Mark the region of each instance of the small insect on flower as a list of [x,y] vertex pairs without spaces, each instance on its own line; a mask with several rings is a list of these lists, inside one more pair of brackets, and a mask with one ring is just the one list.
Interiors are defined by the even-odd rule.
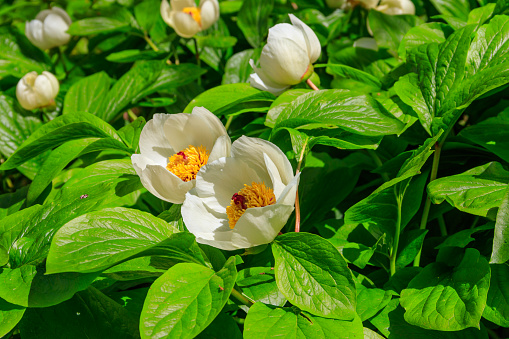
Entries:
[[84,194],[80,196],[80,199],[84,199],[88,198],[88,194]]

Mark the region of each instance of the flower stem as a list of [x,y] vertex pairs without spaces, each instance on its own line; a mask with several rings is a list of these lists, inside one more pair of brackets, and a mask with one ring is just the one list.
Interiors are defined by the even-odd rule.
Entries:
[[227,130],[227,132],[233,120],[234,116],[235,115],[230,115],[227,120],[227,121],[225,125],[225,130]]
[[145,34],[144,37],[144,39],[152,49],[156,52],[160,51],[159,50],[159,49],[150,38],[149,36]]
[[[196,60],[198,67],[201,67],[200,52],[199,53],[198,43],[196,38],[193,38],[195,49],[195,54]],[[201,86],[201,76],[199,76],[197,80],[198,81],[198,85]]]
[[[430,177],[430,183],[435,180],[437,176],[438,168],[440,157],[442,145],[438,143],[435,143],[435,151],[433,159],[432,169]],[[428,194],[424,208],[423,213],[421,220],[420,227],[421,230],[425,230],[427,225],[428,218],[431,205],[431,200]],[[417,267],[420,265],[420,261],[422,250],[422,245],[414,260],[413,266]]]
[[253,305],[255,302],[249,298],[244,295],[240,292],[234,288],[233,287],[231,294],[232,295],[239,301],[243,303],[245,305],[249,307]]
[[[296,193],[295,208],[296,218],[295,227],[295,231],[296,233],[300,232],[300,221],[301,223],[300,207],[298,190],[298,186],[297,185]],[[300,154],[298,163],[296,171],[296,175],[301,172],[300,171],[301,167],[304,156],[305,150],[306,149],[309,138],[306,138],[306,139],[304,143]]]
[[442,236],[446,237],[448,234],[445,222],[443,215],[441,215],[438,217],[438,221],[441,233]]
[[319,89],[310,79],[309,77],[306,81],[306,82],[309,86],[310,87],[314,90],[319,90]]
[[[380,158],[376,153],[374,150],[368,149],[368,153],[376,164],[377,168],[381,167],[383,164]],[[381,174],[381,175],[384,181],[386,182],[390,181],[390,179],[388,175],[385,172]]]
[[[399,244],[400,235],[401,231],[401,226],[402,212],[401,214],[402,206],[402,201],[401,197],[397,196],[396,197],[397,203],[397,216],[395,233],[393,242],[390,255],[390,270],[391,276],[395,274],[396,270],[396,262]],[[396,187],[396,186],[394,186],[394,192],[396,196]]]
[[66,78],[67,77],[69,73],[66,66],[65,61],[63,57],[63,55],[59,47],[56,47],[58,55],[58,61],[60,61],[62,65],[63,69],[66,74]]
[[132,119],[132,121],[136,120],[138,118],[134,112],[133,113],[132,109],[128,109],[127,112],[128,112],[128,116]]

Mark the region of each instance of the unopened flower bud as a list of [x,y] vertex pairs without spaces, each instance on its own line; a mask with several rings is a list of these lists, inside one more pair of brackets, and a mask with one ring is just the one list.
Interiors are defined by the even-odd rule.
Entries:
[[47,49],[60,46],[68,43],[70,36],[67,31],[72,22],[68,14],[62,9],[54,6],[51,10],[44,10],[39,13],[33,21],[26,22],[25,33],[28,39],[36,46],[42,49]]
[[21,106],[27,110],[31,110],[49,105],[53,102],[59,91],[59,83],[55,76],[51,73],[44,70],[40,76],[34,71],[26,74],[18,83],[16,89],[16,96]]
[[379,5],[375,9],[385,14],[392,15],[415,15],[415,6],[411,0],[382,0]]

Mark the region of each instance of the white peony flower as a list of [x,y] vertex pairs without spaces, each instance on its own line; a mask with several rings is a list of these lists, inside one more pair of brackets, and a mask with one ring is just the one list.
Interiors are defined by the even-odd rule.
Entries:
[[131,158],[134,167],[144,187],[155,196],[166,201],[179,204],[183,202],[187,192],[195,186],[195,178],[201,167],[209,162],[230,155],[231,141],[222,123],[214,114],[202,107],[195,107],[191,114],[184,113],[174,114],[156,114],[144,127],[141,133],[139,143],[141,154],[134,154]]
[[219,4],[217,0],[201,0],[199,7],[196,7],[194,0],[170,0],[169,4],[167,0],[163,0],[160,7],[161,16],[166,23],[174,29],[179,36],[186,38],[190,38],[199,32],[207,29],[213,25],[219,18]]
[[42,49],[47,49],[67,44],[70,38],[70,35],[66,33],[72,22],[68,14],[62,9],[54,6],[51,10],[44,10],[39,13],[34,20],[25,23],[25,33],[28,39],[36,46]]
[[280,23],[269,29],[267,43],[263,48],[259,61],[260,67],[256,67],[253,60],[249,61],[255,72],[256,73],[250,75],[250,82],[253,87],[278,95],[291,85],[297,84],[313,73],[313,68],[312,64],[318,59],[321,53],[321,48],[320,43],[315,33],[304,23],[292,14],[289,14],[292,24]]
[[344,8],[348,6],[348,0],[326,0],[326,3],[329,8]]
[[375,9],[385,14],[392,15],[415,15],[415,6],[411,0],[381,0],[380,4]]
[[41,75],[39,75],[34,71],[28,73],[22,78],[19,81],[16,87],[16,96],[21,106],[27,110],[31,110],[49,105],[53,102],[59,91],[59,83],[55,76],[51,72],[43,71]]
[[358,0],[358,1],[361,5],[362,6],[367,9],[371,9],[376,7],[379,1],[380,0]]
[[232,156],[211,162],[202,168],[196,179],[196,187],[188,192],[181,211],[186,228],[196,236],[197,242],[207,244],[220,249],[229,250],[248,248],[269,243],[275,238],[286,223],[294,208],[295,199],[299,176],[294,176],[290,162],[278,147],[265,140],[243,136],[233,143],[231,151]]

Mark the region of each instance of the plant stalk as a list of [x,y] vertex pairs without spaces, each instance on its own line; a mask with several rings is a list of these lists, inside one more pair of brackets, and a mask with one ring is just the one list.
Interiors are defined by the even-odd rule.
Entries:
[[395,274],[396,270],[396,262],[399,244],[400,235],[401,231],[401,227],[402,211],[401,213],[402,205],[402,201],[400,197],[396,196],[396,188],[394,185],[394,193],[396,197],[398,207],[397,210],[397,216],[395,233],[393,242],[390,255],[390,272],[391,276]]
[[231,292],[231,296],[232,294],[237,300],[241,302],[245,305],[249,307],[253,305],[254,303],[254,301],[250,299],[234,288],[233,288]]
[[[435,151],[433,159],[432,169],[430,177],[430,183],[436,179],[437,175],[440,157],[442,146],[443,145],[435,142]],[[423,213],[421,220],[420,227],[421,230],[425,230],[427,225],[428,218],[431,205],[431,200],[428,194],[424,208]],[[413,267],[419,267],[422,250],[422,245],[414,260]]]
[[[200,52],[199,53],[198,43],[196,38],[193,38],[195,49],[195,54],[196,60],[198,67],[201,67]],[[198,81],[198,85],[201,86],[201,76],[199,76],[197,80]]]
[[[296,218],[295,227],[295,231],[296,233],[300,232],[300,221],[301,223],[300,206],[299,200],[298,185],[296,191],[295,208]],[[304,156],[305,150],[306,149],[309,138],[307,138],[304,143],[300,154],[298,163],[296,171],[296,175],[299,174]]]
[[316,90],[320,90],[319,89],[310,79],[309,77],[306,81],[306,82],[310,88],[311,88],[316,91]]
[[144,39],[151,48],[156,52],[160,51],[159,50],[159,49],[150,38],[148,35],[144,35]]
[[227,121],[225,125],[225,130],[227,130],[227,132],[233,120],[234,116],[235,115],[230,115],[227,120]]

